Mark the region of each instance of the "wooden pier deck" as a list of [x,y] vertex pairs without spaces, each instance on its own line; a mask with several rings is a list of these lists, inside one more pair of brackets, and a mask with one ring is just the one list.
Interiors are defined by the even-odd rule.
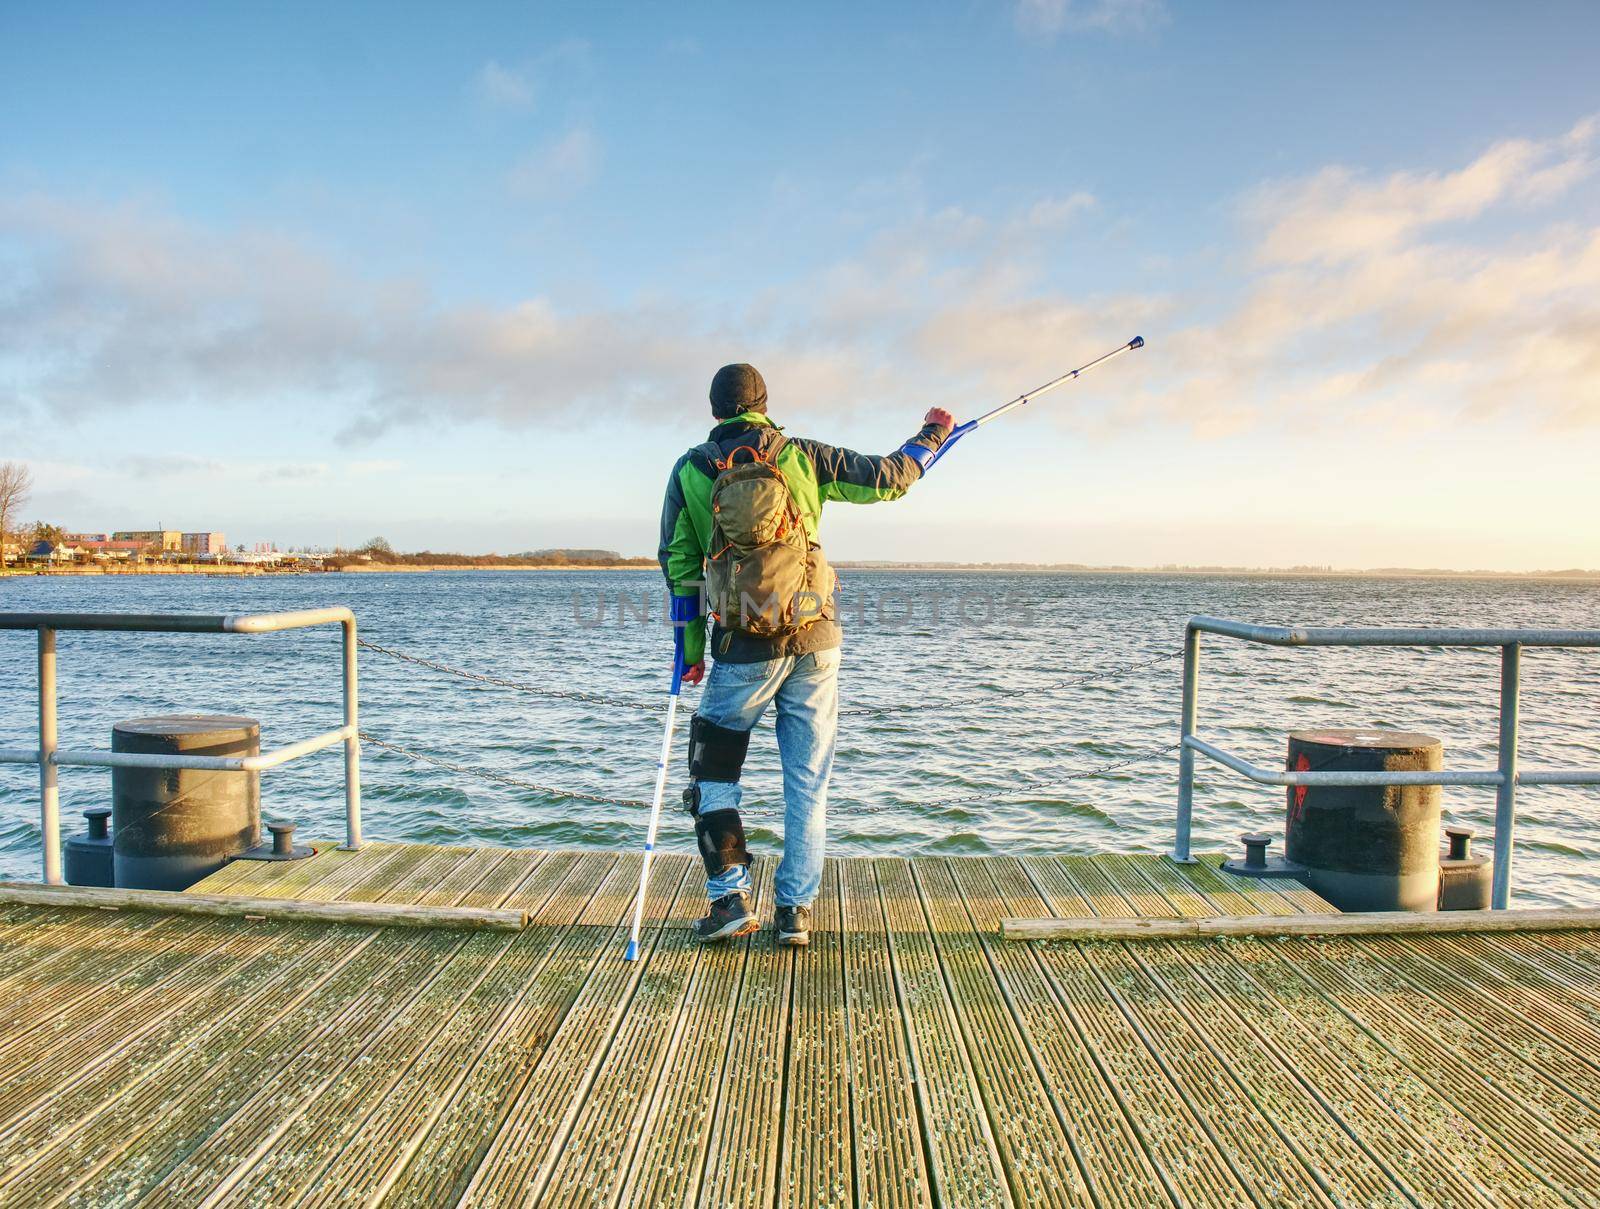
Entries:
[[[696,946],[685,927],[703,907],[697,861],[668,854],[652,880],[641,962],[620,961],[638,857],[375,844],[291,864],[235,863],[194,889],[210,893],[527,909],[533,920],[522,932],[400,928],[15,906],[0,910],[0,1205],[34,1204],[932,1206],[1600,1205],[1600,933],[1113,942],[1005,942],[1001,916],[1289,914],[1327,906],[1292,883],[1250,882],[1149,856],[832,861],[809,952],[778,951],[767,933],[717,949]],[[762,914],[770,920],[770,861],[758,866]]]

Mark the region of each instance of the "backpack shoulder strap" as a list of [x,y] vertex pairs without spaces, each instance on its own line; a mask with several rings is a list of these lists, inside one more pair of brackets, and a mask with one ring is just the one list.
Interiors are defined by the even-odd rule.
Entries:
[[719,446],[715,442],[707,441],[690,449],[686,456],[690,463],[709,478],[713,480],[717,477],[718,472],[715,464],[721,453]]

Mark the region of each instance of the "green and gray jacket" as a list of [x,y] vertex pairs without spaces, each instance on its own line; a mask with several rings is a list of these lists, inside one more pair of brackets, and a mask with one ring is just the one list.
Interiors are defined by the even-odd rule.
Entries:
[[[716,472],[713,463],[741,445],[755,445],[764,453],[781,430],[763,413],[745,412],[715,425],[705,442],[687,451],[675,464],[667,487],[661,523],[659,560],[673,595],[692,595],[700,590],[711,529],[710,499]],[[810,541],[816,543],[823,502],[871,503],[899,498],[921,477],[922,469],[911,456],[899,451],[885,456],[866,455],[801,438],[787,438],[776,462],[799,509]],[[792,635],[761,637],[720,627],[712,635],[712,656],[731,662],[754,662],[838,647],[843,634],[830,609],[821,618]],[[705,657],[706,639],[703,619],[690,624],[685,636],[686,659],[692,665]],[[947,437],[949,429],[929,423],[910,442],[936,451]]]

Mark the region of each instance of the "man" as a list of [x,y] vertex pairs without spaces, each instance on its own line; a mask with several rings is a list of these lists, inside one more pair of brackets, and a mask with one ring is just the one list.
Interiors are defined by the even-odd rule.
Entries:
[[786,435],[768,418],[766,383],[752,365],[726,365],[713,376],[709,396],[715,424],[707,440],[677,459],[667,486],[658,555],[672,596],[677,665],[674,673],[690,684],[701,683],[707,642],[702,593],[715,622],[709,641],[714,664],[690,730],[690,785],[683,795],[706,870],[710,911],[694,928],[701,941],[718,941],[757,930],[750,902],[750,861],[740,816],[740,775],[750,733],[770,703],[774,705],[785,797],[784,853],[775,878],[778,942],[801,947],[808,942],[810,908],[820,886],[824,859],[826,795],[835,751],[838,671],[842,636],[833,599],[834,580],[816,537],[823,503],[832,499],[859,504],[899,498],[917,481],[954,426],[953,416],[938,407],[928,411],[920,432],[893,454],[874,457]]

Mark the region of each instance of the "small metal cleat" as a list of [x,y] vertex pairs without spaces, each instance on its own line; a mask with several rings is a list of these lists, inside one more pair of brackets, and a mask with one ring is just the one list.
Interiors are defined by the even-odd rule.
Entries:
[[292,842],[296,824],[267,822],[266,826],[272,837],[269,843],[262,843],[242,854],[237,860],[290,861],[308,858],[314,854],[314,848],[305,845],[297,846]]
[[1267,850],[1274,840],[1274,836],[1264,833],[1245,833],[1241,837],[1245,847],[1244,858],[1233,858],[1223,864],[1222,869],[1227,872],[1248,877],[1263,878],[1299,878],[1305,873],[1305,867],[1282,858],[1268,855]]

